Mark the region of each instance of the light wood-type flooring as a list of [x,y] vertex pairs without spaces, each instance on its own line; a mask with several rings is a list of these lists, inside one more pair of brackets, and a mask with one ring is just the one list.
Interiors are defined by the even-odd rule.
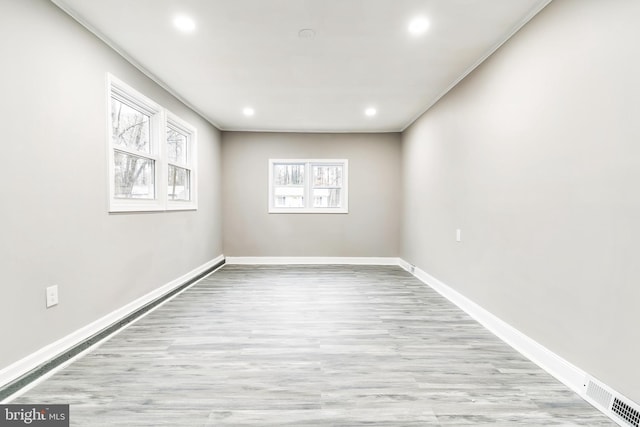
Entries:
[[466,314],[399,267],[363,266],[225,266],[10,403],[70,403],[71,425],[174,426],[601,426],[616,425],[589,404],[479,325]]

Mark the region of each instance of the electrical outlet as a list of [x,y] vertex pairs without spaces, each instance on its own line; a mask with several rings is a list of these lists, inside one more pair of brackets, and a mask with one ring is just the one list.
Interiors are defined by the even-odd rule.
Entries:
[[46,288],[46,307],[48,308],[54,306],[58,304],[58,288],[57,284],[52,286]]

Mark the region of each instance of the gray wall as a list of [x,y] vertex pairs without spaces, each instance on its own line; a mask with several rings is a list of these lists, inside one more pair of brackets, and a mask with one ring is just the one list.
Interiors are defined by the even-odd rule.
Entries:
[[[47,0],[0,0],[1,55],[0,112],[2,119],[2,165],[0,169],[0,222],[3,226],[0,249],[1,292],[0,303],[0,324],[1,332],[0,369],[52,342],[76,330],[222,254],[220,200],[220,132],[145,77],[109,48]],[[106,91],[105,78],[108,71],[194,125],[199,137],[199,210],[195,212],[108,215]],[[45,310],[45,286],[59,284],[60,304]]]
[[[400,236],[399,209],[401,202],[400,167],[400,135],[396,133],[380,134],[314,134],[280,133],[223,132],[223,233],[225,256],[389,256],[396,257],[399,253]],[[268,158],[347,158],[349,162],[349,214],[268,214]]]
[[[638,251],[640,207],[636,186],[640,179],[640,43],[640,3],[628,0],[557,0],[402,135],[396,134],[296,134],[219,132],[147,78],[46,0],[0,0],[2,72],[0,106],[3,122],[3,162],[0,171],[0,224],[4,225],[0,247],[1,294],[0,303],[0,369],[223,253],[234,256],[403,256],[565,358],[636,401],[640,401],[638,305],[640,298]],[[199,211],[108,215],[107,206],[105,74],[107,70],[196,126],[199,134]],[[267,214],[267,159],[271,157],[348,158],[350,162],[350,211],[349,215]],[[60,306],[44,309],[44,288],[52,284],[60,285]],[[455,228],[462,228],[462,243],[455,243]],[[221,216],[220,192],[225,207]]]
[[[640,199],[637,194],[640,175],[640,1],[561,0],[553,2],[509,42],[403,133],[404,216],[402,257],[446,283],[561,356],[640,403],[640,332],[639,325],[640,277]],[[455,228],[462,228],[462,242],[455,243]]]

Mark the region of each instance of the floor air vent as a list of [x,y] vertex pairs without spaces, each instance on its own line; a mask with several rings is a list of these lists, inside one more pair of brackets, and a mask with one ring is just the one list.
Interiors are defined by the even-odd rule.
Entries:
[[638,427],[640,426],[640,412],[624,402],[617,398],[615,398],[611,411],[616,414],[621,418],[629,423],[631,426]]

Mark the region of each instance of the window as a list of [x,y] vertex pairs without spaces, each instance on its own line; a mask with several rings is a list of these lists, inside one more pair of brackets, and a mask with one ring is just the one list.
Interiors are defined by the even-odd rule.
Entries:
[[196,132],[194,128],[149,99],[112,76],[108,75],[109,168],[110,212],[133,211],[148,211],[190,209],[197,209],[196,190]]
[[195,187],[196,183],[195,160],[196,144],[195,133],[195,129],[191,128],[188,124],[169,112],[166,126],[167,170],[168,174],[167,187],[168,208],[172,209],[195,208]]
[[348,213],[348,160],[344,159],[336,160],[289,160],[269,159],[269,213]]

